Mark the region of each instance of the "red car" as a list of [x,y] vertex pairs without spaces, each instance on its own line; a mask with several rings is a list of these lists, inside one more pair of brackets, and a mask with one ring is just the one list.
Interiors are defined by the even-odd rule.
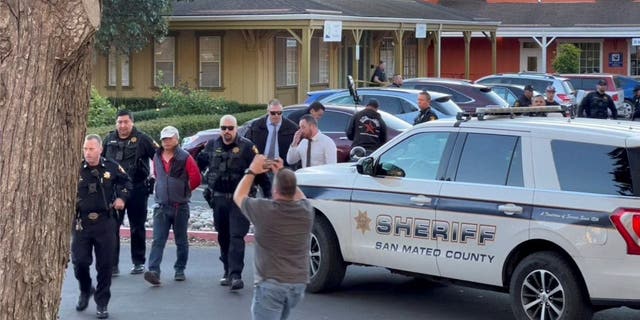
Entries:
[[[319,128],[321,132],[332,138],[337,147],[337,158],[338,162],[346,162],[350,160],[351,140],[347,139],[345,131],[352,116],[364,107],[343,106],[333,105],[325,105],[325,111],[323,116],[319,123]],[[206,142],[219,136],[219,128],[201,131],[192,136],[184,138],[182,142],[182,148],[189,152],[194,158],[203,149]],[[379,111],[387,126],[389,140],[403,131],[413,126],[410,124],[390,114],[383,111]],[[300,117],[309,106],[305,104],[288,106],[283,109],[283,115],[297,124]],[[250,123],[258,119],[256,118],[245,123],[238,128],[238,134],[244,135]]]

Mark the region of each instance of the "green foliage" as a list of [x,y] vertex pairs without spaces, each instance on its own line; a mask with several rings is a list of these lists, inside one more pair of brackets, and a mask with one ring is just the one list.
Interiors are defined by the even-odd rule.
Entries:
[[116,108],[112,106],[108,99],[102,97],[94,87],[92,87],[91,92],[89,113],[88,116],[88,126],[92,127],[110,124],[116,123],[115,122],[117,112]]
[[168,31],[168,23],[165,17],[171,14],[171,0],[102,0],[102,12],[101,25],[95,37],[96,41],[96,47],[102,54],[107,54],[113,46],[119,54],[128,54],[142,50],[145,46],[153,40],[160,40],[164,38]]
[[155,110],[157,107],[155,98],[124,98],[108,97],[108,99],[112,105],[119,109],[125,109],[133,112],[145,110]]
[[[178,116],[156,119],[148,121],[135,121],[135,126],[140,130],[148,134],[156,140],[159,140],[160,132],[164,127],[170,125],[175,127],[179,130],[181,139],[185,137],[193,135],[199,131],[219,127],[219,121],[222,114],[216,114],[211,116],[193,115]],[[235,116],[240,124],[265,114],[265,109],[258,110],[235,114]],[[115,125],[106,125],[98,127],[88,128],[87,132],[97,134],[103,137],[109,132],[115,129]]]
[[557,54],[552,63],[555,72],[560,73],[579,73],[579,62],[581,50],[572,44],[560,44],[557,50]]

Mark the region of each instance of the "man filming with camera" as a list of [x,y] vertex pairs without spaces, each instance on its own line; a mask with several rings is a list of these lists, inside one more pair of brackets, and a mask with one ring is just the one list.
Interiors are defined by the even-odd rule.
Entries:
[[[244,265],[244,256],[245,246],[244,237],[248,232],[250,223],[233,201],[233,193],[253,159],[255,155],[259,153],[255,145],[249,140],[237,134],[237,119],[231,115],[224,115],[220,120],[220,137],[208,141],[204,149],[196,158],[201,171],[206,171],[205,180],[208,186],[204,193],[205,198],[214,211],[214,225],[217,231],[221,254],[220,258],[224,267],[224,274],[220,281],[221,286],[230,286],[231,290],[243,289],[242,272]],[[268,177],[264,174],[259,174],[254,182],[261,186],[264,197],[271,197],[271,187]]]

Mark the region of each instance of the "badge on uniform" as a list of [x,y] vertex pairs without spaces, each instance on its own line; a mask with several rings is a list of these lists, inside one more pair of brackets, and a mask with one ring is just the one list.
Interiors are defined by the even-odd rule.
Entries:
[[110,173],[111,172],[105,171],[103,175],[104,179],[110,179],[111,176]]
[[130,139],[131,143],[136,143],[137,141],[137,137],[133,137]]
[[232,153],[237,154],[240,152],[239,146],[238,148],[237,146],[232,149]]
[[91,212],[90,214],[89,212],[88,218],[91,220],[97,220],[99,216],[99,214],[95,212]]

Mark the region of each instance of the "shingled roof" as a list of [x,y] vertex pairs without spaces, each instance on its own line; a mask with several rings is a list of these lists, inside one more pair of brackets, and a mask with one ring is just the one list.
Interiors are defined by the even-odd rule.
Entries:
[[484,19],[478,19],[462,13],[463,11],[432,4],[417,0],[282,0],[195,0],[175,2],[173,16],[232,16],[263,15],[311,15],[318,14],[340,16],[421,19],[452,21],[488,21]]
[[543,0],[539,3],[489,3],[485,0],[441,0],[439,4],[448,8],[471,13],[475,16],[503,22],[500,28],[512,25],[535,25],[557,27],[618,26],[640,26],[640,2],[632,0],[598,0],[594,3],[547,3]]

